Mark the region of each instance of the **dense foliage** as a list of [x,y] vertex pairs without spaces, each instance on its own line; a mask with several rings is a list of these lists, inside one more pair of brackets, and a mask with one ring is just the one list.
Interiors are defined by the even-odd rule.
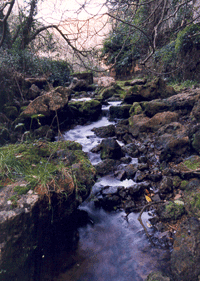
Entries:
[[[199,23],[195,21],[195,17],[198,17],[199,7],[190,1],[169,0],[165,1],[133,1],[125,0],[123,1],[109,1],[110,5],[110,13],[112,26],[112,30],[109,35],[104,41],[102,51],[102,57],[105,64],[114,67],[117,76],[125,76],[133,73],[136,62],[145,65],[148,60],[148,65],[161,73],[172,72],[185,60],[184,56],[193,50],[199,50],[200,44]],[[180,76],[179,70],[176,75]]]

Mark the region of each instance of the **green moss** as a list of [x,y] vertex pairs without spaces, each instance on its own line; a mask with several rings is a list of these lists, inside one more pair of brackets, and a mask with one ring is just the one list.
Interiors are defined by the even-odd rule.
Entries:
[[116,84],[110,87],[106,88],[105,88],[100,91],[100,97],[104,100],[105,100],[114,96],[117,96],[122,98],[124,97],[126,92],[118,85]]
[[176,176],[173,178],[173,185],[176,189],[177,188],[180,186],[181,182],[181,181],[180,177]]
[[173,81],[172,81],[168,84],[171,86],[175,89],[176,92],[180,92],[181,91],[185,88],[191,88],[195,86],[198,86],[199,82],[194,80],[187,80],[180,82],[175,80]]
[[174,202],[169,202],[165,207],[165,213],[164,215],[166,218],[175,220],[182,216],[184,214],[185,210],[184,205],[181,205],[173,203]]
[[27,193],[29,191],[30,187],[24,186],[22,186],[18,185],[20,186],[15,186],[14,189],[15,193],[16,191],[18,195],[22,195]]
[[130,109],[129,113],[130,115],[131,116],[139,114],[141,114],[143,111],[140,104],[138,102],[134,102]]
[[199,168],[200,164],[199,162],[195,162],[190,160],[186,160],[185,162],[184,160],[184,165],[188,168],[192,170],[195,170]]
[[188,181],[186,180],[182,180],[184,181],[181,181],[180,189],[184,190],[188,184]]
[[192,205],[190,206],[194,209],[196,209],[200,210],[200,194],[195,194],[190,204]]

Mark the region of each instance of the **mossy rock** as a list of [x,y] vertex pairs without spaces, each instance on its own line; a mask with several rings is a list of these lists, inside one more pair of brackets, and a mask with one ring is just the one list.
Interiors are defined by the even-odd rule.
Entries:
[[197,131],[193,136],[192,146],[195,150],[196,151],[199,153],[200,153],[200,131]]
[[195,216],[199,218],[200,218],[200,180],[196,178],[194,178],[187,182],[187,184],[184,190],[183,196],[186,208],[187,211],[190,216]]
[[81,114],[83,114],[85,116],[89,116],[90,118],[91,119],[96,118],[100,115],[101,111],[101,103],[99,101],[95,100],[88,100],[90,101],[86,101],[83,103],[82,104],[79,110]]
[[195,156],[192,156],[185,160],[183,163],[184,166],[191,170],[195,170],[200,168],[200,159],[199,157],[194,155]]
[[165,205],[165,210],[164,214],[163,214],[165,218],[172,220],[176,220],[180,218],[185,212],[185,209],[184,204],[177,204],[173,202],[169,202],[169,203]]
[[173,187],[177,189],[179,188],[182,182],[181,178],[179,176],[175,176],[174,178],[173,176]]
[[163,221],[175,221],[181,217],[185,212],[185,209],[183,201],[180,205],[178,201],[177,204],[171,201],[170,201],[159,207],[158,210],[159,218]]
[[128,105],[122,105],[120,106],[111,106],[109,110],[110,114],[110,118],[113,119],[115,118],[120,119],[126,119],[130,117],[129,113],[130,111],[130,107],[132,106]]
[[105,100],[106,100],[114,96],[121,97],[123,97],[125,95],[125,91],[119,86],[116,84],[107,88],[103,88],[100,92],[99,94],[102,99]]
[[194,216],[200,218],[200,190],[196,191],[190,192],[185,192],[184,197],[184,199],[187,211],[190,216]]
[[194,177],[195,174],[199,173],[200,165],[200,157],[197,155],[192,155],[176,166],[177,171],[181,174],[188,178]]
[[134,102],[129,111],[130,116],[137,115],[143,113],[142,107],[141,107],[140,103],[136,102]]
[[144,112],[148,117],[152,117],[156,114],[160,112],[162,112],[170,110],[170,106],[165,102],[159,99],[155,100],[154,100],[146,103],[145,108],[145,112]]

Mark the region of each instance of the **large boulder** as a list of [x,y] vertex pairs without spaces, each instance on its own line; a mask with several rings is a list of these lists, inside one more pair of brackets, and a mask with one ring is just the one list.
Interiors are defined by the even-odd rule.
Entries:
[[104,138],[111,137],[115,136],[115,127],[112,123],[111,125],[99,127],[97,128],[93,128],[92,131],[94,131],[97,136],[101,138]]
[[131,104],[134,102],[149,101],[155,99],[162,98],[167,98],[171,96],[176,95],[176,93],[172,86],[167,86],[165,82],[165,81],[160,78],[156,78],[156,79],[144,85],[136,85],[129,89],[127,93],[124,98],[124,102],[127,103]]
[[129,116],[129,110],[130,112],[131,105],[122,105],[120,106],[111,106],[109,110],[110,114],[110,118],[113,119],[117,118],[118,119],[125,119],[129,118],[130,114]]
[[135,137],[137,137],[140,133],[145,132],[155,132],[160,128],[163,126],[172,122],[176,122],[178,119],[178,114],[174,112],[166,111],[168,112],[158,113],[151,118],[149,118],[142,114],[131,116],[129,119],[129,130],[131,134]]
[[54,113],[60,109],[64,108],[67,104],[70,98],[71,92],[70,88],[62,87],[60,86],[38,97],[31,102],[21,114],[21,117],[30,117],[33,115],[37,114],[41,114],[45,116],[50,116],[54,111]]
[[165,101],[160,99],[155,99],[157,100],[153,100],[149,102],[145,102],[144,105],[145,109],[144,112],[148,117],[152,117],[156,114],[162,112],[170,110],[170,105],[168,105]]
[[34,257],[43,256],[48,256],[49,247],[47,246],[49,242],[56,241],[55,236],[55,228],[57,237],[60,227],[65,229],[65,240],[67,248],[72,247],[76,225],[74,218],[75,213],[79,204],[88,196],[95,181],[95,170],[82,150],[81,145],[77,143],[68,141],[64,142],[39,142],[14,145],[7,146],[0,148],[1,158],[4,162],[8,155],[12,159],[12,163],[7,163],[7,169],[9,166],[9,174],[6,168],[1,170],[0,183],[0,254],[1,280],[30,280],[30,275],[35,269],[33,261]]
[[200,266],[199,268],[200,260],[200,222],[197,218],[191,217],[185,221],[179,226],[177,231],[175,235],[175,239],[173,247],[173,251],[171,255],[171,266],[172,272],[174,276],[177,281],[181,280],[182,281],[198,281],[200,276]]

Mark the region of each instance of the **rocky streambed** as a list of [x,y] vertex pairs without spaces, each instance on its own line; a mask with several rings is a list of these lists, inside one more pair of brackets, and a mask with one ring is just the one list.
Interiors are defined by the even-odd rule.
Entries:
[[[109,109],[110,119],[113,123],[94,128],[92,133],[101,138],[100,142],[92,146],[86,153],[91,153],[97,177],[102,177],[106,183],[97,187],[92,194],[93,205],[112,213],[124,212],[124,217],[128,221],[133,214],[145,211],[150,211],[149,223],[141,226],[143,232],[155,247],[167,247],[171,253],[170,261],[167,265],[168,272],[153,272],[147,277],[140,277],[134,277],[143,280],[198,280],[200,273],[200,223],[199,219],[200,209],[200,159],[199,155],[200,147],[199,137],[200,133],[199,99],[200,95],[200,89],[186,89],[178,94],[162,80],[158,78],[150,82],[143,79],[115,84],[92,92],[93,88],[76,80],[76,84],[69,87],[59,87],[51,91],[48,95],[44,93],[35,98],[22,112],[15,120],[16,128],[15,136],[27,137],[26,130],[23,134],[23,126],[30,128],[29,133],[39,138],[46,136],[51,139],[55,134],[55,130],[71,127],[73,124],[96,120],[102,115],[102,105],[106,105],[108,101],[115,100],[121,101],[121,105],[112,105]],[[46,204],[40,202],[41,197],[40,188],[28,189],[22,197],[19,193],[19,188],[14,188],[5,178],[2,182],[1,229],[1,273],[2,279],[11,266],[14,256],[14,252],[8,250],[33,237],[40,237],[40,241],[44,241],[44,237],[49,237],[52,213],[48,209],[48,196],[44,196]],[[61,160],[65,164],[63,169],[68,171],[68,180],[64,188],[69,189],[69,180],[77,170],[77,185],[72,188],[73,192],[65,200],[55,199],[55,205],[51,210],[56,210],[54,218],[58,217],[58,224],[53,232],[59,229],[59,221],[63,219],[62,212],[68,212],[71,205],[75,204],[75,209],[89,193],[94,179],[94,171],[92,167],[81,172],[80,167],[83,159],[73,155],[73,149],[65,147],[52,154],[48,153],[42,161],[57,163]],[[76,241],[76,222],[74,227],[70,227],[72,235],[64,241]],[[25,159],[23,152],[16,151],[14,157]],[[34,251],[37,244],[34,238],[30,248]],[[26,187],[27,182],[21,181],[17,186]],[[14,227],[13,213],[19,223]],[[40,151],[43,144],[39,142],[35,145]],[[7,131],[9,141],[15,137]],[[58,184],[54,185],[59,187],[61,178],[67,174],[58,177]],[[11,261],[5,269],[3,261]],[[34,209],[38,205],[34,215],[29,211]],[[24,258],[19,264],[25,263],[29,260]],[[77,101],[76,96],[87,99]],[[59,209],[59,202],[63,202],[63,207]],[[60,194],[57,190],[53,190],[54,195]],[[89,135],[88,140],[93,140],[93,136]],[[82,178],[83,173],[90,179]],[[13,205],[12,195],[16,196]],[[76,220],[69,216],[71,222]],[[42,254],[40,246],[40,257],[46,254]],[[5,129],[0,132],[5,135]],[[111,174],[113,179],[108,180]],[[150,272],[155,269],[150,267]],[[32,161],[29,165],[35,165]],[[26,230],[24,236],[20,236]],[[28,249],[27,243],[24,248]],[[83,167],[88,167],[89,163]]]

